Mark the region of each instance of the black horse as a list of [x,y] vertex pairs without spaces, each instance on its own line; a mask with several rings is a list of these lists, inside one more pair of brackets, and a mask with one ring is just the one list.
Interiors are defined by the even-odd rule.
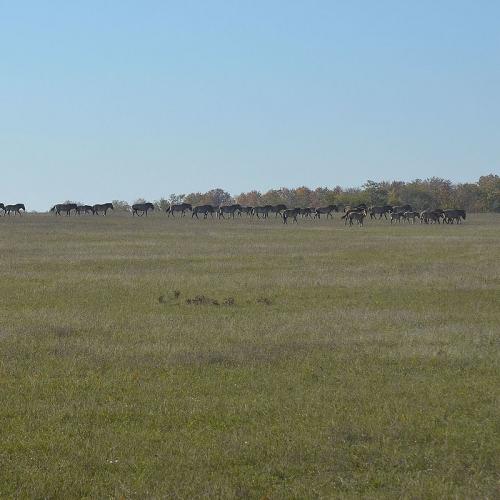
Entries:
[[78,215],[92,213],[93,215],[94,211],[94,210],[92,206],[88,205],[81,205],[76,207],[76,214]]
[[204,214],[204,218],[205,220],[210,212],[212,218],[214,213],[217,213],[218,207],[215,207],[211,205],[200,205],[194,207],[192,213],[192,218],[194,217],[199,218],[197,214]]
[[270,212],[275,213],[275,217],[277,217],[279,215],[281,216],[284,210],[287,210],[287,206],[283,204],[277,204],[279,205],[275,205],[271,206],[270,211],[269,209]]
[[219,210],[217,215],[219,219],[220,218],[225,219],[224,214],[229,214],[233,219],[234,217],[237,212],[240,216],[241,214],[241,205],[237,204],[232,204],[234,205],[223,206],[219,207]]
[[16,204],[12,205],[7,205],[3,208],[4,212],[5,213],[10,216],[11,212],[15,215],[17,214],[21,215],[21,210],[26,211],[25,205],[21,203]]
[[175,217],[175,212],[180,212],[181,216],[185,216],[185,212],[188,211],[192,211],[192,205],[188,203],[183,203],[179,204],[172,204],[168,207],[166,208],[166,212],[168,216],[172,215],[172,217]]
[[50,211],[55,213],[55,215],[60,215],[65,212],[66,216],[70,216],[72,210],[75,210],[75,215],[77,212],[77,204],[71,203],[67,204],[56,204],[56,205],[52,207]]
[[413,210],[410,204],[403,204],[405,205],[397,206],[393,206],[391,212],[403,212],[411,211]]
[[269,205],[266,205],[264,206],[258,206],[254,207],[253,212],[253,214],[257,216],[257,218],[260,218],[259,214],[262,215],[262,218],[268,218],[268,215],[273,206]]
[[337,205],[327,205],[329,206],[320,207],[316,208],[315,211],[314,218],[320,218],[322,213],[323,214],[327,214],[326,215],[327,220],[330,216],[333,220],[333,212],[338,212],[338,208]]
[[459,224],[461,219],[465,220],[466,218],[466,214],[465,210],[459,209],[449,209],[443,211],[444,222],[453,224],[456,221],[457,224]]
[[248,216],[252,216],[253,212],[253,207],[249,206],[242,206],[240,210],[240,216],[243,212],[244,213]]
[[109,209],[114,210],[114,207],[112,203],[106,203],[104,204],[97,204],[92,207],[94,215],[99,215],[99,212],[103,212],[104,217],[107,213]]
[[374,206],[370,207],[369,211],[370,219],[376,219],[377,215],[379,219],[381,219],[383,215],[387,220],[387,214],[392,212],[393,208],[394,207],[390,206],[386,205],[387,206]]
[[300,213],[301,209],[299,208],[294,208],[292,209],[287,209],[282,212],[282,219],[284,224],[288,224],[288,219],[292,217],[292,222],[298,223],[297,222],[297,217]]
[[149,209],[150,210],[154,210],[154,206],[152,203],[148,202],[147,203],[135,204],[132,207],[132,215],[142,216],[145,214],[147,217]]

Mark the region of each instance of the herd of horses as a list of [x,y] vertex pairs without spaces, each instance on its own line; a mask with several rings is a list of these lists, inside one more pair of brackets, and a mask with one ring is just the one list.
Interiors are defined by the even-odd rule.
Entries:
[[[320,219],[322,215],[332,219],[335,212],[343,212],[342,218],[347,226],[356,224],[363,226],[365,218],[376,219],[386,218],[391,224],[405,222],[413,224],[417,221],[427,224],[438,223],[457,224],[466,219],[466,211],[459,209],[428,209],[421,211],[416,211],[408,204],[398,206],[386,205],[368,207],[366,204],[351,206],[330,205],[321,207],[289,208],[285,204],[256,206],[243,206],[239,204],[216,206],[208,204],[194,206],[188,203],[170,204],[166,209],[166,214],[173,217],[177,215],[182,217],[189,213],[193,219],[201,216],[205,219],[210,215],[222,219],[245,215],[249,217],[256,217],[260,219],[267,219],[272,213],[276,217],[280,216],[285,225],[290,221],[297,223],[299,216],[303,218]],[[109,210],[115,210],[112,203],[89,205],[80,205],[72,203],[54,205],[49,211],[57,215],[63,215],[69,216],[73,213],[77,215],[107,215]],[[132,205],[131,210],[132,215],[143,216],[155,210],[155,204],[147,202]],[[26,211],[25,205],[21,203],[10,205],[0,204],[0,210],[6,215],[21,215],[22,211]]]
[[[414,224],[417,220],[421,223],[458,223],[466,218],[465,210],[455,209],[429,209],[421,211],[416,211],[408,204],[398,206],[386,205],[368,207],[365,203],[354,206],[346,206],[330,205],[321,207],[295,208],[288,208],[285,204],[256,206],[243,206],[239,204],[216,206],[208,204],[194,206],[188,203],[179,204],[170,204],[166,209],[167,215],[173,217],[177,215],[182,217],[189,213],[193,219],[201,216],[205,219],[210,215],[222,219],[245,215],[251,217],[266,219],[272,214],[276,217],[280,216],[285,225],[290,221],[297,223],[299,216],[303,218],[320,219],[322,214],[327,218],[333,218],[333,214],[342,210],[343,214],[341,218],[348,225],[352,226],[355,222],[359,225],[363,226],[365,218],[376,219],[384,218],[390,220],[391,224],[405,222]],[[75,215],[107,215],[109,210],[114,210],[114,205],[110,203],[91,205],[79,205],[71,203],[69,204],[58,204],[52,207],[50,211],[56,214],[70,216],[73,211]],[[143,216],[156,209],[153,203],[140,203],[132,205],[131,210],[132,215]],[[21,207],[24,211],[24,205],[0,205],[8,215],[12,211],[18,214]]]
[[[114,207],[112,203],[99,204],[93,205],[79,205],[72,203],[67,204],[55,204],[50,210],[50,212],[60,215],[64,214],[69,217],[74,210],[75,215],[84,215],[88,214],[97,215],[107,215],[109,210],[114,210]],[[132,205],[132,215],[136,215],[140,216],[145,215],[151,210],[154,210],[155,206],[151,203],[142,203]]]
[[368,207],[364,204],[353,207],[344,207],[344,214],[341,219],[345,219],[345,224],[353,225],[354,221],[363,226],[364,218],[369,215],[371,219],[380,219],[383,217],[390,220],[391,224],[405,222],[413,224],[417,221],[427,224],[432,223],[440,224],[442,221],[448,224],[459,223],[467,218],[465,210],[459,209],[426,209],[422,211],[413,210],[409,204],[399,206],[385,205]]

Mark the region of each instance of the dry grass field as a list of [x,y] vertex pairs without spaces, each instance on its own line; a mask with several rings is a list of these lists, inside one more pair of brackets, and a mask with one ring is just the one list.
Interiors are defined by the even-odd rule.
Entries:
[[278,220],[172,220],[163,215],[138,218],[116,214],[106,217],[62,217],[31,215],[0,218],[0,497],[65,498],[162,498],[236,497],[247,498],[401,498],[499,498],[499,446],[500,215],[471,215],[463,225],[391,225],[384,221],[347,229],[339,220],[303,221],[285,226]]

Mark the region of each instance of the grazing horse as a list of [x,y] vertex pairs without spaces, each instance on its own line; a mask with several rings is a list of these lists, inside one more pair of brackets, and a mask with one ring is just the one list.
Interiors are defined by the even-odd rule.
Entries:
[[315,211],[314,218],[318,218],[318,220],[321,216],[321,214],[326,214],[326,218],[331,217],[333,220],[333,212],[338,212],[338,206],[336,205],[327,205],[329,206],[315,208]]
[[217,207],[215,207],[211,205],[198,205],[200,206],[195,206],[192,211],[192,218],[196,216],[197,219],[198,217],[199,219],[198,214],[203,214],[205,219],[207,218],[209,213],[210,213],[213,218],[213,214],[217,212]]
[[142,216],[145,214],[147,217],[149,209],[154,211],[154,205],[149,202],[145,202],[147,203],[134,204],[132,207],[132,215]]
[[234,220],[235,214],[235,213],[239,213],[241,216],[241,206],[238,204],[234,204],[232,205],[224,206],[220,206],[217,215],[218,218],[220,218],[224,219],[224,213],[229,214]]
[[257,216],[257,218],[261,218],[259,216],[259,214],[261,214],[263,218],[268,218],[268,215],[272,207],[271,205],[267,205],[265,206],[258,206],[253,208],[253,214]]
[[6,205],[4,208],[4,213],[5,213],[10,216],[12,211],[13,212],[15,216],[17,214],[21,215],[21,210],[26,211],[25,206],[24,204],[20,203],[12,205]]
[[94,214],[94,209],[92,206],[88,205],[82,205],[76,207],[76,214],[78,215],[91,213]]
[[465,210],[457,209],[451,209],[447,210],[444,210],[443,213],[444,221],[449,224],[453,224],[455,220],[457,224],[459,224],[461,219],[465,220],[466,218],[466,214]]
[[192,211],[192,205],[188,203],[182,203],[180,204],[172,204],[171,203],[169,207],[167,207],[166,212],[168,216],[172,215],[172,217],[175,217],[175,212],[180,212],[181,216],[185,216],[185,212],[188,211]]
[[299,214],[301,209],[299,208],[295,208],[293,209],[287,209],[282,212],[282,217],[284,225],[285,224],[287,224],[288,218],[292,217],[292,222],[298,223],[297,218]]
[[103,212],[104,217],[106,214],[107,216],[107,212],[109,209],[114,210],[114,207],[112,203],[107,203],[103,204],[97,204],[92,207],[94,215],[99,215],[99,212]]
[[0,203],[0,210],[3,210],[4,212],[4,216],[6,213],[5,205],[2,203]]
[[77,205],[73,203],[69,203],[71,204],[57,204],[51,208],[50,212],[55,212],[55,215],[59,215],[60,216],[62,212],[66,213],[66,216],[70,216],[72,210],[75,210],[75,215],[77,211]]
[[365,210],[355,211],[351,211],[346,215],[346,219],[345,223],[346,225],[348,220],[350,226],[354,225],[352,224],[355,219],[359,225],[364,226],[363,221],[367,214],[366,210],[364,209]]

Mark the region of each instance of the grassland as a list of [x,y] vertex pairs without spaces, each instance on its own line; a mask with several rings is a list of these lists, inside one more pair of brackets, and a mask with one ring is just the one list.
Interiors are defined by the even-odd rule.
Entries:
[[220,497],[281,498],[332,497],[491,498],[499,496],[499,447],[500,215],[472,215],[462,226],[392,226],[384,221],[346,229],[338,220],[282,225],[278,220],[198,221],[148,217],[61,217],[31,215],[0,219],[0,497],[71,498]]

